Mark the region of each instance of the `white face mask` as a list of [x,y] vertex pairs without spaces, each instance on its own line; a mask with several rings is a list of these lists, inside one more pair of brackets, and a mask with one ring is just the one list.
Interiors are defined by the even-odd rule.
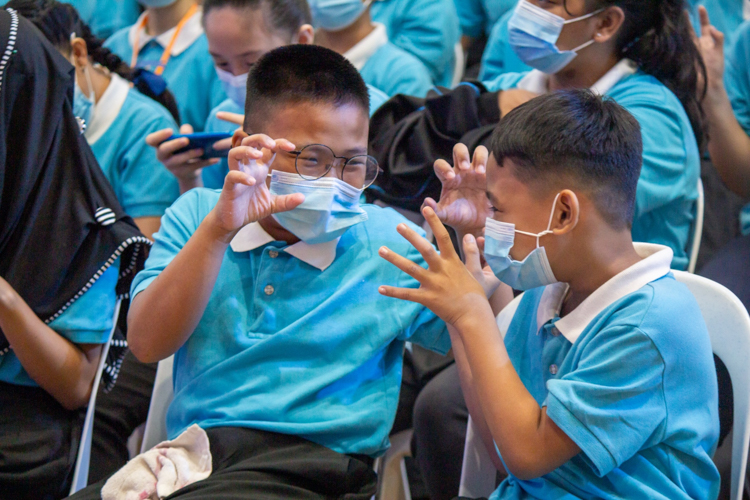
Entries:
[[232,100],[237,106],[244,110],[247,90],[247,80],[249,72],[239,75],[234,75],[230,72],[217,67],[216,66],[216,71],[221,83],[223,89],[228,98]]

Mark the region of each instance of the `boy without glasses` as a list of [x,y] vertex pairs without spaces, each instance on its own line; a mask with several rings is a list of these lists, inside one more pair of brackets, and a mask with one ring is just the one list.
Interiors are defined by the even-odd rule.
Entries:
[[[429,199],[423,212],[438,240],[440,253],[409,227],[400,224],[398,231],[420,251],[430,268],[425,270],[389,247],[380,249],[381,256],[421,283],[419,290],[382,286],[382,294],[423,304],[443,318],[448,325],[466,403],[497,468],[510,474],[490,499],[618,498],[713,499],[718,494],[719,475],[712,461],[719,430],[717,384],[708,333],[693,295],[670,274],[671,248],[631,242],[631,228],[642,149],[639,123],[617,103],[584,90],[545,95],[522,105],[501,120],[492,140],[492,156],[481,146],[470,164],[467,148],[459,144],[455,151],[455,169],[440,161],[435,168],[444,185],[439,204]],[[501,293],[500,281],[525,292],[511,319],[505,311],[497,318],[486,296]],[[466,265],[460,261],[438,216],[462,234]],[[480,247],[488,267],[480,266]],[[498,325],[507,325],[504,340]]]
[[316,46],[292,45],[265,54],[249,74],[245,129],[236,133],[229,157],[230,170],[222,190],[191,189],[167,211],[144,271],[134,281],[129,317],[131,350],[143,362],[154,362],[175,354],[174,397],[166,418],[170,439],[194,423],[206,430],[211,448],[214,472],[206,479],[183,488],[169,498],[368,499],[376,492],[372,458],[385,451],[398,400],[404,342],[408,339],[445,354],[451,346],[444,323],[423,306],[407,303],[394,304],[377,293],[379,282],[416,287],[417,283],[377,258],[378,247],[391,245],[419,263],[420,257],[394,230],[403,219],[391,210],[358,203],[359,195],[377,174],[377,163],[367,156],[369,93],[357,70],[340,55]]

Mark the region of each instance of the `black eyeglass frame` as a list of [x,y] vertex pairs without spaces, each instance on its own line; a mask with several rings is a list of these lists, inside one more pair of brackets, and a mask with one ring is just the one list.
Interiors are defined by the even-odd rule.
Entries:
[[356,155],[351,157],[337,156],[331,148],[325,144],[313,143],[305,146],[299,150],[290,151],[289,154],[295,155],[295,170],[302,179],[312,181],[325,177],[334,168],[334,162],[328,167],[324,173],[317,177],[311,178],[300,173],[297,163],[299,159],[299,157],[305,149],[315,146],[322,146],[330,151],[334,159],[344,160],[343,166],[341,170],[341,178],[342,182],[345,169],[353,159],[364,157],[373,161],[377,168],[375,176],[372,180],[361,188],[359,189],[366,189],[374,183],[380,173],[384,172],[380,166],[376,158],[370,155],[364,154]]

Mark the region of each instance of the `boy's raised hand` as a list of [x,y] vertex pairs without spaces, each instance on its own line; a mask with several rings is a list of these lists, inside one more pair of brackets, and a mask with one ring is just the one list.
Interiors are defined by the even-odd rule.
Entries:
[[443,185],[439,203],[431,198],[426,198],[423,205],[431,208],[443,223],[450,226],[460,233],[480,235],[485,225],[485,220],[490,214],[490,205],[486,195],[486,168],[489,155],[488,150],[483,146],[477,147],[471,160],[468,148],[463,144],[458,143],[454,148],[453,152],[454,166],[452,167],[444,160],[436,160],[433,170]]
[[491,279],[481,267],[478,248],[475,237],[468,233],[464,239],[464,247],[467,263],[464,265],[454,248],[449,234],[431,207],[424,207],[422,212],[432,229],[438,244],[439,252],[424,238],[404,224],[399,224],[396,230],[418,250],[428,264],[428,270],[382,246],[379,252],[380,256],[420,282],[419,289],[379,286],[379,292],[387,296],[419,303],[427,307],[447,323],[455,326],[464,319],[471,318],[476,306],[490,307],[486,297],[492,295],[499,284],[493,274]]
[[292,210],[304,202],[304,195],[298,193],[281,196],[272,195],[269,191],[266,182],[269,170],[278,151],[293,151],[295,146],[285,139],[274,140],[263,134],[256,134],[244,138],[239,146],[229,151],[228,162],[230,170],[226,177],[219,201],[213,211],[215,224],[226,233],[233,233],[249,223],[258,221],[275,213]]

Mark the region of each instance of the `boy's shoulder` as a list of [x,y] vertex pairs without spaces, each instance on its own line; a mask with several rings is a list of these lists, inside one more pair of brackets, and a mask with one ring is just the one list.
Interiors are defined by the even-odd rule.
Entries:
[[189,230],[194,231],[206,216],[208,215],[218,202],[220,196],[221,190],[204,188],[194,188],[181,195],[165,213],[165,218],[171,221],[178,222]]

